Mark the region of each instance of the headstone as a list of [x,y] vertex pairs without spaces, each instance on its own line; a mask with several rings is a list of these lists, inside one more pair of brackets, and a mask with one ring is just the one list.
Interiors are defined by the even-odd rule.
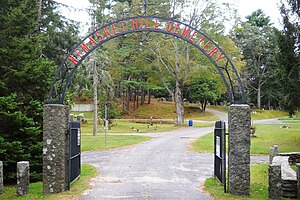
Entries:
[[77,122],[81,123],[81,115],[77,115]]
[[4,162],[0,161],[0,195],[3,194],[3,163]]
[[230,105],[228,113],[228,122],[229,124],[228,129],[229,133],[228,160],[228,186],[228,190],[230,194],[241,196],[245,196],[250,195],[250,132],[251,122],[250,109],[249,105],[241,104],[234,104]]
[[300,199],[300,163],[296,163],[297,171],[297,199]]
[[30,177],[29,170],[29,162],[27,161],[21,161],[17,163],[17,196],[21,196],[25,195],[29,193],[29,181]]
[[270,148],[269,160],[269,164],[272,164],[272,161],[274,157],[278,155],[278,145],[274,145],[274,146]]
[[69,173],[68,164],[69,150],[68,152],[69,142],[69,136],[68,132],[69,122],[69,107],[65,105],[57,104],[48,104],[44,105],[43,128],[43,191],[45,194],[62,192],[68,189],[68,177]]
[[269,167],[268,171],[269,181],[269,188],[268,186],[269,194],[269,199],[281,199],[282,195],[282,191],[281,174],[281,167],[280,165],[270,164]]
[[69,121],[72,122],[74,122],[74,114],[70,114],[69,117],[70,117]]

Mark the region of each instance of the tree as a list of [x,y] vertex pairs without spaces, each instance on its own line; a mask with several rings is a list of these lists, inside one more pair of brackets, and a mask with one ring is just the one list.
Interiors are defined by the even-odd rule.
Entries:
[[[57,67],[55,56],[46,53],[46,48],[50,48],[45,41],[52,41],[53,38],[47,34],[58,32],[57,24],[61,19],[58,14],[54,21],[50,21],[48,25],[45,20],[49,17],[52,11],[53,1],[18,0],[12,1],[8,0],[0,1],[0,18],[1,22],[0,27],[0,115],[1,122],[0,131],[0,157],[4,162],[4,178],[5,182],[15,182],[16,174],[16,162],[20,160],[28,160],[30,163],[32,181],[41,180],[42,164],[42,123],[43,109],[42,107],[48,93],[54,72]],[[62,53],[61,46],[58,45],[56,53]],[[49,27],[52,27],[50,32]],[[50,12],[43,12],[46,10]],[[52,62],[49,58],[53,59]]]
[[[160,66],[158,66],[164,85],[174,99],[176,107],[176,121],[178,125],[184,124],[184,118],[183,93],[185,85],[188,80],[191,69],[198,65],[206,65],[210,67],[213,65],[208,60],[202,59],[204,56],[198,55],[199,51],[192,48],[188,43],[180,41],[177,38],[171,39],[165,36],[164,39],[156,42],[156,46],[152,47],[152,51],[160,62]],[[181,0],[179,5],[174,4],[172,15],[177,18],[198,29],[200,29],[207,34],[212,34],[213,36],[222,35],[220,42],[225,38],[223,34],[225,29],[223,24],[226,14],[234,12],[227,3],[221,6],[214,1],[200,1],[196,0],[190,3]],[[161,67],[165,69],[168,77],[172,77],[174,81],[174,88],[171,89],[167,87],[165,75],[163,75]],[[182,11],[189,8],[192,11],[187,15],[182,12],[174,14],[176,10]],[[192,6],[202,3],[201,10],[194,6]],[[224,17],[223,19],[218,16]]]
[[38,12],[38,4],[34,1],[29,0],[21,1],[1,1],[0,6],[0,20],[3,22],[0,26],[0,81],[0,116],[1,120],[0,135],[0,150],[1,148],[0,156],[4,163],[4,168],[5,172],[4,177],[5,182],[10,182],[14,180],[16,176],[16,162],[20,160],[29,160],[31,164],[31,177],[33,181],[41,178],[42,165],[42,103],[49,88],[53,71],[53,63],[41,55],[42,48],[40,44],[42,39],[37,31],[38,24],[37,20]]
[[260,9],[259,9],[255,11],[250,15],[246,16],[247,21],[251,26],[260,27],[268,26],[272,25],[271,21],[269,16],[266,16],[264,12]]
[[201,76],[193,79],[187,86],[187,99],[191,102],[200,102],[201,104],[201,112],[203,112],[204,114],[207,104],[207,103],[216,101],[220,96],[217,86],[218,86],[217,82],[215,79],[211,79]]
[[280,52],[279,54],[280,68],[280,78],[283,90],[283,94],[282,105],[289,111],[289,115],[292,116],[295,112],[296,109],[300,107],[300,51],[300,16],[299,7],[300,5],[299,0],[287,0],[282,2],[281,11],[282,19],[284,27],[282,31],[279,35],[279,40],[278,40]]
[[237,45],[241,48],[244,58],[242,59],[246,62],[246,66],[242,72],[242,76],[251,95],[252,90],[256,94],[256,102],[258,108],[261,108],[261,99],[264,94],[262,94],[263,88],[266,84],[269,79],[274,75],[274,70],[276,62],[276,58],[277,48],[275,35],[274,30],[270,25],[270,19],[260,10],[254,12],[246,18],[249,20],[242,24],[242,27],[236,29],[235,38]]

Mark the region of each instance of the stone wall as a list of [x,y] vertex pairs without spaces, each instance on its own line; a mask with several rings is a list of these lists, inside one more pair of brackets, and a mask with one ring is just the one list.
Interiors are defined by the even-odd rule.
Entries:
[[62,192],[68,189],[68,164],[67,160],[69,152],[68,153],[69,139],[68,135],[69,117],[69,107],[65,105],[55,104],[48,104],[44,106],[44,117],[43,128],[43,192],[47,194],[48,193],[55,193]]
[[300,163],[300,152],[293,152],[289,153],[280,153],[277,155],[283,156],[287,156],[289,157],[288,160],[291,165],[293,165],[297,163]]
[[[300,200],[300,195],[296,194],[300,192],[298,190],[299,184],[299,178],[297,174],[290,166],[290,164],[294,164],[298,162],[299,157],[300,153],[278,153],[271,161],[273,162],[269,164],[269,168],[270,170],[272,165],[280,166],[280,176],[281,176],[280,183],[281,187],[280,187],[280,192],[282,197],[293,198],[299,198]],[[276,187],[276,183],[270,182],[270,180],[271,180],[275,179],[273,178],[279,175],[279,173],[275,174],[274,173],[270,173],[269,169],[269,187],[269,192],[271,191],[279,190],[279,188]],[[278,199],[276,198],[271,198],[274,199]],[[270,194],[268,195],[273,195],[269,193]],[[272,153],[272,151],[269,152]]]

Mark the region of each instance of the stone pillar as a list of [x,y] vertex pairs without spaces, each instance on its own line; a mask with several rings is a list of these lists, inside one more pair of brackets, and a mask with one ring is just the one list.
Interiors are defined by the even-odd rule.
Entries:
[[229,193],[235,195],[241,196],[250,195],[250,130],[251,122],[250,109],[249,105],[241,104],[234,104],[229,107],[228,115],[228,119],[229,127],[228,126],[229,134],[228,161],[229,189]]
[[68,151],[69,139],[68,135],[69,117],[69,113],[70,111],[68,106],[59,104],[48,104],[44,106],[43,127],[43,191],[45,194],[52,193],[58,193],[67,190],[68,186],[68,162],[67,162],[69,154]]
[[269,193],[268,195],[269,199],[281,199],[282,195],[282,191],[281,174],[281,167],[280,165],[270,164],[268,170],[268,178],[269,176],[268,184],[268,189]]
[[17,196],[21,196],[25,195],[29,193],[29,181],[30,177],[29,170],[29,162],[27,161],[19,161],[21,162],[17,162]]
[[272,161],[274,157],[278,155],[278,145],[274,145],[274,146],[270,148],[269,163],[270,164],[272,164]]
[[3,194],[3,163],[4,162],[0,161],[0,195]]
[[300,163],[296,163],[297,171],[297,199],[300,199]]

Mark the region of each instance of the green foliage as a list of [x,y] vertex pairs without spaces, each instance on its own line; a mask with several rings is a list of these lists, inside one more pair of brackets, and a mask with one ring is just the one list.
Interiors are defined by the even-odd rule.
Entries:
[[265,102],[270,99],[272,95],[271,91],[274,86],[274,78],[276,70],[276,57],[278,50],[276,43],[276,39],[274,30],[271,26],[269,17],[265,16],[265,15],[261,10],[257,10],[247,17],[248,21],[244,22],[241,27],[235,29],[235,40],[238,46],[242,50],[243,54],[243,59],[246,63],[245,67],[242,71],[242,77],[249,96],[250,98],[250,102],[256,102],[257,107],[260,109],[262,105],[262,97],[266,98]]
[[[25,113],[21,111],[24,105],[16,100],[18,96],[15,94],[9,95],[11,96],[0,97],[0,116],[2,123],[0,127],[0,150],[0,157],[3,162],[4,166],[4,180],[10,182],[16,178],[16,162],[23,160],[27,160],[30,161],[31,169],[31,181],[39,180],[41,177],[41,167],[42,159],[41,161],[42,151],[41,153],[42,143],[41,144],[42,135],[41,130],[39,126],[37,126],[33,118],[28,117]],[[36,102],[31,102],[31,104],[26,105],[29,109],[33,111]],[[42,113],[35,109],[37,115]]]
[[252,26],[260,27],[269,26],[271,25],[270,21],[271,21],[269,16],[266,16],[264,12],[260,9],[259,9],[255,11],[250,15],[246,16],[246,18],[251,25]]
[[216,80],[211,79],[202,77],[199,77],[195,78],[189,83],[187,91],[188,94],[187,95],[189,101],[192,102],[200,102],[202,105],[202,112],[205,112],[205,109],[208,102],[213,102],[217,100],[220,96],[217,86],[217,84]]
[[[29,0],[5,0],[0,2],[0,63],[0,117],[1,121],[0,132],[0,157],[3,162],[5,171],[4,178],[4,182],[14,182],[16,175],[16,162],[23,160],[29,160],[31,168],[31,181],[41,180],[42,164],[42,110],[42,105],[49,90],[54,73],[56,58],[57,54],[61,54],[62,48],[58,43],[55,47],[55,52],[51,55],[45,52],[50,49],[50,42],[55,40],[51,34],[57,32],[60,20],[59,15],[57,15],[48,21],[51,13],[55,9],[53,1],[44,0],[40,6],[39,1]],[[54,62],[47,59],[52,58]]]
[[[299,52],[300,46],[300,24],[299,1],[282,1],[281,12],[282,18],[284,28],[282,32],[278,34],[278,40],[280,51],[279,56],[279,60],[280,64],[279,71],[280,72],[278,76],[282,85],[283,99],[282,97],[281,104],[289,111],[289,115],[292,116],[297,108],[300,108],[300,66],[300,56]],[[297,10],[297,12],[294,11]]]

